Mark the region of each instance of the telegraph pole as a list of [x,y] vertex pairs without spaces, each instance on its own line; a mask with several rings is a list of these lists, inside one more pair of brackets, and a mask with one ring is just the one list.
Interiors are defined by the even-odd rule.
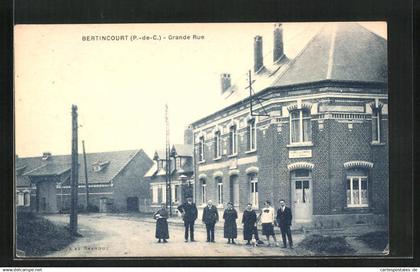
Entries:
[[169,121],[168,104],[166,104],[165,107],[165,114],[166,134],[166,202],[167,208],[169,205],[169,213],[171,217],[172,215],[172,200],[171,179],[171,172],[170,141]]
[[85,182],[86,200],[86,210],[88,213],[89,209],[89,189],[88,182],[87,165],[85,149],[85,144],[83,139],[82,143],[83,151],[84,164]]
[[77,106],[72,104],[72,149],[71,156],[72,160],[71,167],[71,201],[70,224],[70,231],[73,235],[77,235],[77,219],[78,197],[78,135],[77,112]]

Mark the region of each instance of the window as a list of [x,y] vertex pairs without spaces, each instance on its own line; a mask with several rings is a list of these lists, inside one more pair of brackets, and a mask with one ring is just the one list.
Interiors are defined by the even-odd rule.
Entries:
[[202,204],[206,204],[207,200],[206,187],[206,181],[207,180],[203,179],[201,181],[201,195],[202,199],[201,200]]
[[16,196],[17,198],[16,197],[17,206],[23,206],[24,204],[24,196],[23,192],[18,192]]
[[179,189],[180,185],[176,184],[173,188],[174,188],[174,195],[173,193],[174,197],[174,202],[179,202]]
[[312,140],[311,125],[311,121],[310,110],[308,109],[302,109],[300,110],[295,110],[290,113],[290,142],[293,143],[311,142]]
[[256,173],[252,173],[247,176],[249,176],[250,184],[250,201],[252,205],[254,208],[258,208],[259,205],[257,204],[259,203],[258,196],[258,182],[257,175]]
[[232,155],[237,154],[237,133],[236,126],[231,126],[229,132],[229,155]]
[[163,202],[163,197],[162,186],[159,185],[157,189],[157,203],[159,203],[159,204]]
[[24,206],[30,206],[30,194],[29,192],[25,192],[24,195]]
[[214,135],[214,158],[218,158],[221,157],[221,135],[220,131],[216,131]]
[[248,121],[247,134],[247,147],[248,151],[251,151],[256,150],[256,124],[255,119],[252,119]]
[[381,132],[380,134],[381,128],[381,124],[380,126],[381,120],[381,109],[377,107],[372,109],[372,142],[376,143],[380,143],[381,141]]
[[368,181],[367,176],[347,176],[346,182],[347,184],[347,206],[350,207],[368,207]]
[[175,158],[176,162],[176,168],[177,170],[181,169],[181,158],[179,157],[177,157]]
[[217,177],[216,179],[217,187],[217,202],[219,205],[223,204],[223,181],[221,177]]
[[199,161],[204,161],[204,136],[200,137],[199,140],[198,155]]

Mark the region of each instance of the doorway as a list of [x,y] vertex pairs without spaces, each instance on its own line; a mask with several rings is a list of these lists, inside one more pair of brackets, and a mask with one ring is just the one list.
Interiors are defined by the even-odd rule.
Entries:
[[299,223],[309,223],[312,219],[313,206],[312,202],[312,181],[311,170],[305,169],[298,169],[291,172],[291,194],[292,206],[293,218],[294,222]]
[[230,191],[230,200],[236,208],[237,207],[239,206],[239,180],[237,175],[232,175],[234,176],[230,176],[229,193]]
[[139,202],[138,197],[128,197],[127,200],[127,211],[130,212],[138,212],[139,210]]

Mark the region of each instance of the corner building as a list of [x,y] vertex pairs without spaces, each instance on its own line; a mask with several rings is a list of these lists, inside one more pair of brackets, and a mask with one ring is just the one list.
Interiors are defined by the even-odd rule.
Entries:
[[203,207],[209,198],[221,208],[230,200],[241,213],[249,202],[256,209],[262,208],[265,200],[271,201],[277,210],[281,198],[292,208],[294,228],[304,227],[326,228],[347,226],[354,224],[386,224],[388,211],[388,100],[387,77],[387,41],[356,23],[335,23],[324,25],[308,41],[294,59],[290,59],[284,54],[283,47],[287,48],[287,40],[283,41],[283,24],[276,24],[274,30],[273,61],[263,60],[262,37],[258,36],[254,38],[254,67],[250,74],[254,94],[250,97],[248,87],[231,84],[231,76],[226,73],[221,75],[221,91],[220,108],[213,113],[192,123],[195,159],[195,200],[199,207]]

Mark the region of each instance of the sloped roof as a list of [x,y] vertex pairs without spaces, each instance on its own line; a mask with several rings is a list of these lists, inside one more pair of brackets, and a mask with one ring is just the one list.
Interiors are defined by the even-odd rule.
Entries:
[[[387,41],[357,23],[351,22],[342,22],[338,23],[326,23],[321,26],[307,26],[312,29],[301,39],[306,41],[299,53],[292,59],[286,56],[276,63],[264,63],[264,68],[257,73],[252,73],[252,87],[255,94],[267,89],[271,88],[302,84],[309,84],[327,80],[333,81],[346,82],[387,83]],[[237,103],[243,102],[249,98],[248,82],[243,80],[236,84],[232,85],[222,96],[213,114]],[[284,46],[289,46],[286,40]],[[207,119],[208,115],[202,117]],[[195,122],[200,122],[201,118]]]
[[387,83],[387,43],[385,39],[369,31],[357,23],[349,22],[344,23],[326,24],[321,30],[308,44],[296,58],[289,64],[289,68],[282,74],[279,74],[271,86],[279,86],[290,85],[327,80],[344,81],[372,82]]
[[43,176],[60,175],[66,172],[71,170],[71,164],[65,164],[49,163],[41,166],[30,171],[24,173],[25,176]]
[[[89,183],[107,183],[111,181],[137,154],[145,160],[150,160],[143,150],[127,150],[125,151],[102,152],[98,153],[87,153],[86,156],[88,179]],[[35,157],[17,158],[16,163],[16,168],[25,167],[25,170],[22,175],[17,175],[17,185],[27,183],[25,177],[29,176],[50,175],[58,174],[66,171],[66,169],[70,169],[71,163],[71,155],[54,155],[43,161],[41,156]],[[79,168],[79,183],[82,184],[85,182],[85,172],[84,168],[83,155],[79,154],[78,158]],[[110,161],[101,171],[94,172],[93,164]]]
[[193,155],[193,145],[185,144],[174,144],[173,146],[175,150],[177,155],[179,156],[186,157],[192,157]]

